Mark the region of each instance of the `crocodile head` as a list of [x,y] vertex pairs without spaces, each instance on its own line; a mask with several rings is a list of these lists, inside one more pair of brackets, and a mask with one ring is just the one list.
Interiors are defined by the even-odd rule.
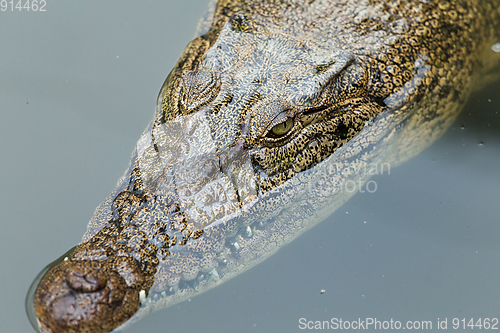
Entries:
[[233,15],[226,23],[191,42],[164,84],[159,96],[156,118],[138,142],[129,170],[120,181],[114,193],[97,209],[82,243],[66,258],[47,271],[33,290],[33,302],[37,324],[43,332],[110,332],[135,316],[170,305],[216,286],[263,260],[309,227],[308,221],[319,220],[315,205],[327,202],[305,190],[312,170],[351,140],[373,119],[387,107],[384,101],[389,95],[373,89],[380,78],[370,68],[368,59],[332,43],[329,47],[262,28],[242,15]]
[[236,155],[235,150],[241,150],[238,160],[249,162],[254,193],[264,193],[282,184],[297,174],[318,164],[361,131],[367,121],[373,118],[387,107],[382,96],[369,93],[369,86],[374,78],[368,66],[367,60],[334,44],[327,48],[308,41],[260,29],[244,16],[234,15],[223,27],[214,42],[207,45],[210,35],[195,40],[189,45],[180,61],[165,83],[161,93],[161,107],[155,123],[156,127],[183,117],[203,117],[203,124],[208,127],[209,139],[217,156]]

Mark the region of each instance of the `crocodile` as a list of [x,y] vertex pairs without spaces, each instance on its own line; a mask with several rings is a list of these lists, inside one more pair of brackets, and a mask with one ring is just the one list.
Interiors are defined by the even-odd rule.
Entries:
[[128,168],[109,197],[96,209],[81,243],[43,270],[35,280],[28,294],[27,307],[32,324],[39,332],[108,332],[121,329],[150,312],[173,305],[219,285],[261,262],[328,216],[352,196],[355,192],[343,190],[349,182],[366,182],[370,176],[365,167],[382,164],[397,165],[417,154],[438,138],[454,120],[481,74],[481,81],[499,72],[500,56],[490,47],[499,41],[500,3],[496,0],[267,0],[221,0],[211,3],[209,12],[199,25],[196,37],[186,48],[160,90],[154,119],[138,140]]

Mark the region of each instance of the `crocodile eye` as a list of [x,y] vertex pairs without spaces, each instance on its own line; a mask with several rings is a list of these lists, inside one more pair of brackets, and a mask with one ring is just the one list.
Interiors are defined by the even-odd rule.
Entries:
[[183,114],[189,114],[203,107],[213,101],[219,93],[220,87],[220,77],[213,71],[203,68],[198,70],[186,72],[183,77],[179,100],[179,105]]
[[274,126],[271,130],[272,134],[277,137],[281,137],[285,135],[291,130],[293,123],[293,118],[287,118],[286,121],[285,121]]

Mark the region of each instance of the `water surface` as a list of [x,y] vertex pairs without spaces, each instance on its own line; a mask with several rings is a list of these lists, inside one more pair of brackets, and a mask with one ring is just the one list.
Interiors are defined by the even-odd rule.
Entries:
[[[378,184],[375,193],[360,193],[327,220],[284,248],[264,263],[221,286],[193,299],[149,316],[125,332],[300,332],[299,319],[327,321],[334,318],[352,321],[369,317],[384,320],[429,320],[436,324],[437,319],[468,318],[500,317],[500,244],[500,176],[497,169],[500,164],[500,81],[472,96],[462,115],[442,138],[416,158],[373,179]],[[49,2],[44,13],[0,12],[0,115],[0,228],[1,292],[0,321],[5,332],[32,332],[24,311],[24,297],[31,281],[45,265],[79,242],[94,209],[111,191],[127,165],[135,142],[152,117],[159,88],[185,46],[193,36],[197,21],[204,11],[206,1],[187,2],[155,1],[140,2],[116,1]]]

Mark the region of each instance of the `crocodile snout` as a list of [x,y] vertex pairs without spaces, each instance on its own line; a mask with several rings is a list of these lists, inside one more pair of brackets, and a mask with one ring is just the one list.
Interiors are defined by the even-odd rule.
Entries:
[[107,281],[107,277],[102,271],[89,269],[83,265],[83,267],[79,265],[75,267],[67,273],[66,278],[66,282],[69,288],[77,292],[84,293],[95,292],[103,289],[106,285]]
[[[129,319],[140,308],[139,292],[135,286],[128,284],[125,278],[121,276],[115,258],[105,260],[73,261],[66,259],[48,271],[41,280],[35,292],[34,299],[34,307],[40,328],[42,332],[59,333],[84,332],[98,333],[111,331]],[[121,262],[120,267],[128,267],[128,275],[133,275],[132,264],[125,265]]]

